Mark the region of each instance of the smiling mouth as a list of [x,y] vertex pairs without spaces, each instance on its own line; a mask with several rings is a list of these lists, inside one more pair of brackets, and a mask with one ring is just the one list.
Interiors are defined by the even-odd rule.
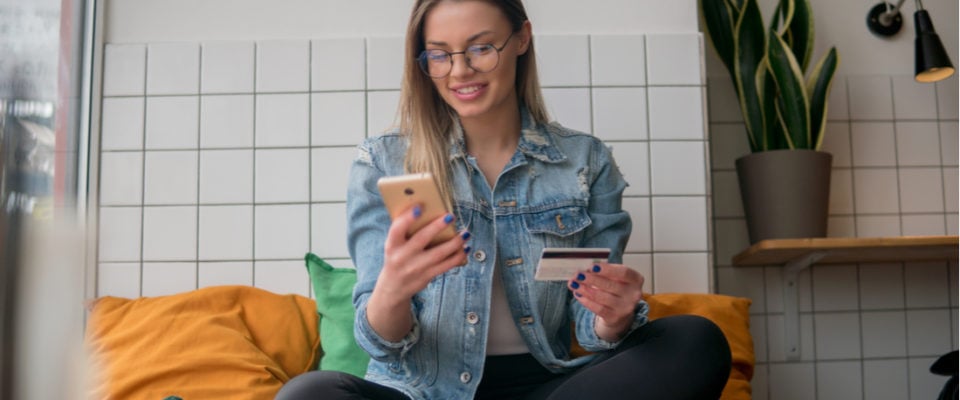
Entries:
[[476,85],[472,86],[469,86],[460,88],[455,90],[456,93],[466,95],[474,93],[480,90],[483,87],[480,85]]

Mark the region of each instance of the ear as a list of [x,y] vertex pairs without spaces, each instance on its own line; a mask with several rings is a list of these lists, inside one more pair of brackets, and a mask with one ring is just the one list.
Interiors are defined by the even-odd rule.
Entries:
[[523,24],[520,30],[516,33],[519,45],[518,56],[525,54],[528,50],[530,46],[532,39],[532,28],[531,24],[529,20],[526,20]]

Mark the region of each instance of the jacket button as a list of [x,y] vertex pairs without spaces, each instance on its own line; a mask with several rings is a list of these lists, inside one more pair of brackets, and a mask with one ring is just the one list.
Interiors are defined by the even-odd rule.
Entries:
[[464,372],[460,374],[460,381],[463,383],[468,383],[471,379],[472,377],[470,373],[468,372]]
[[474,312],[469,312],[467,315],[467,322],[471,324],[474,324],[478,323],[479,319],[478,315]]
[[479,262],[481,262],[485,260],[486,259],[486,255],[484,251],[480,250],[477,250],[473,255],[474,259]]

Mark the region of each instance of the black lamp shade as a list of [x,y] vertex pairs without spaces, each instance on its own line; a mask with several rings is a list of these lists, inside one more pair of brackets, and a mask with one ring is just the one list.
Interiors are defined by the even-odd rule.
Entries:
[[916,29],[915,50],[915,79],[919,82],[935,82],[951,76],[954,72],[954,68],[944,47],[939,37],[935,32],[932,21],[926,10],[917,10],[914,15]]

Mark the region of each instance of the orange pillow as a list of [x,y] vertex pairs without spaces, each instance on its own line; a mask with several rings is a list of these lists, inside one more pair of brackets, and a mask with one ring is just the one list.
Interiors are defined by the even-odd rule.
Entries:
[[755,361],[752,337],[749,330],[749,312],[751,299],[714,294],[671,293],[647,295],[645,299],[650,307],[648,317],[653,319],[680,314],[690,314],[702,316],[717,324],[727,338],[731,350],[732,364],[730,376],[721,396],[721,400],[751,399],[751,390],[750,381],[753,375]]
[[308,298],[296,295],[281,295],[248,286],[222,286],[206,288],[174,295],[149,298],[128,299],[115,297],[102,297],[91,302],[85,339],[98,371],[92,383],[93,398],[112,399],[163,399],[170,396],[192,399],[228,398],[233,399],[272,399],[283,384],[291,378],[314,368],[317,364],[320,342],[315,302]]
[[[721,396],[721,400],[751,399],[751,390],[750,381],[752,377],[755,363],[752,337],[749,330],[749,313],[750,299],[713,294],[677,293],[667,293],[665,294],[648,294],[643,297],[650,306],[648,316],[650,320],[678,314],[690,314],[702,316],[717,324],[727,339],[731,349],[732,365],[730,376]],[[577,344],[575,338],[571,350],[571,355],[575,357],[589,353]]]

